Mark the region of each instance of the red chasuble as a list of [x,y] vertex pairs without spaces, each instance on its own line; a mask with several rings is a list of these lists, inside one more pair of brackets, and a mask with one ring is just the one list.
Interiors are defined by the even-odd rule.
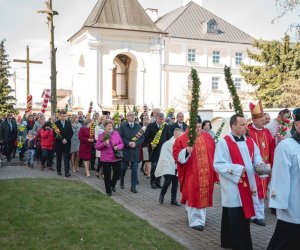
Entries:
[[[254,216],[255,216],[254,206],[253,205],[252,194],[250,188],[247,172],[246,172],[242,175],[241,179],[238,184],[238,187],[243,208],[245,218],[248,219]],[[236,142],[231,139],[228,135],[224,137],[224,138],[227,144],[231,158],[233,164],[238,164],[244,166],[245,166],[242,156]],[[252,161],[253,161],[254,149],[254,143],[252,139],[248,138],[247,138],[246,142],[249,152]]]
[[[261,156],[263,160],[266,164],[273,164],[274,152],[276,144],[275,145],[275,140],[272,136],[270,131],[268,129],[264,128],[262,130],[258,130],[253,127],[251,123],[248,126],[249,135],[254,141],[258,147],[260,151]],[[266,199],[267,197],[267,192],[268,184],[270,179],[269,177],[261,179],[258,174],[255,174],[256,184],[257,185],[258,197],[261,199]]]
[[217,175],[213,167],[213,160],[215,145],[213,141],[211,136],[207,133],[203,132],[198,136],[193,149],[191,155],[188,160],[185,164],[179,164],[178,159],[179,153],[188,146],[188,130],[183,135],[176,139],[173,148],[173,156],[177,163],[178,168],[178,172],[180,184],[180,190],[182,194],[182,198],[181,203],[186,204],[191,207],[200,209],[212,206],[212,199],[214,182],[217,180]]

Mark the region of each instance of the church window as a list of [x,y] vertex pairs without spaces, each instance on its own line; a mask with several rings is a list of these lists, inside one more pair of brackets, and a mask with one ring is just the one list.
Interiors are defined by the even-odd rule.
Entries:
[[237,90],[241,90],[242,83],[242,79],[240,78],[235,78],[234,83],[235,86]]
[[218,64],[220,61],[220,51],[213,51],[212,59],[213,63],[214,64]]
[[235,55],[235,63],[236,65],[240,65],[242,63],[242,59],[243,55],[241,52],[237,52]]
[[220,78],[218,77],[212,77],[212,90],[219,90],[220,84],[219,85],[220,81]]
[[188,62],[195,62],[196,56],[196,50],[194,49],[188,49],[188,53],[187,58],[188,58]]

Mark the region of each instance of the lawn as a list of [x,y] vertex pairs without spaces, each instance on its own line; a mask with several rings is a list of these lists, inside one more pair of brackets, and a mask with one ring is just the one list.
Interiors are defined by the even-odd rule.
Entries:
[[110,198],[100,193],[94,189],[78,181],[47,179],[40,180],[28,179],[20,179],[16,180],[0,180],[0,241],[1,249],[70,249],[74,250],[79,249],[172,249],[184,249],[181,245],[116,203]]

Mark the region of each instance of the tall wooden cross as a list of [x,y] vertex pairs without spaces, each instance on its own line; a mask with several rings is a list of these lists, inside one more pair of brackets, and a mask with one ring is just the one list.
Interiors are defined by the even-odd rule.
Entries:
[[27,46],[26,51],[26,60],[16,59],[13,60],[13,62],[15,62],[26,63],[27,79],[26,77],[27,89],[27,97],[30,93],[30,84],[29,86],[30,78],[30,64],[41,64],[44,62],[40,61],[34,61],[30,60],[29,53],[29,46]]

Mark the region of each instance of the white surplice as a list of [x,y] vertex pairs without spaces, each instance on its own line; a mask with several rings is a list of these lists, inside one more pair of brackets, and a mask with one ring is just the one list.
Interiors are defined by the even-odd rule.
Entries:
[[[221,187],[222,207],[241,207],[242,205],[238,185],[240,179],[242,171],[244,167],[238,164],[233,164],[231,158],[228,147],[227,143],[223,137],[217,144],[214,157],[214,167],[216,171],[219,175]],[[251,190],[252,189],[257,191],[255,178],[254,173],[254,166],[258,165],[263,163],[260,153],[259,149],[254,141],[254,148],[253,163],[252,163],[247,145],[246,140],[252,139],[244,137],[246,141],[240,141],[236,142],[231,134],[229,135],[231,140],[236,143],[239,149],[244,162]],[[257,192],[252,196],[254,206],[259,204]]]
[[269,188],[270,190],[269,206],[277,210],[276,214],[278,219],[283,221],[296,224],[300,224],[300,144],[292,138],[288,138],[279,143],[275,150],[274,161],[272,171],[271,183]]

